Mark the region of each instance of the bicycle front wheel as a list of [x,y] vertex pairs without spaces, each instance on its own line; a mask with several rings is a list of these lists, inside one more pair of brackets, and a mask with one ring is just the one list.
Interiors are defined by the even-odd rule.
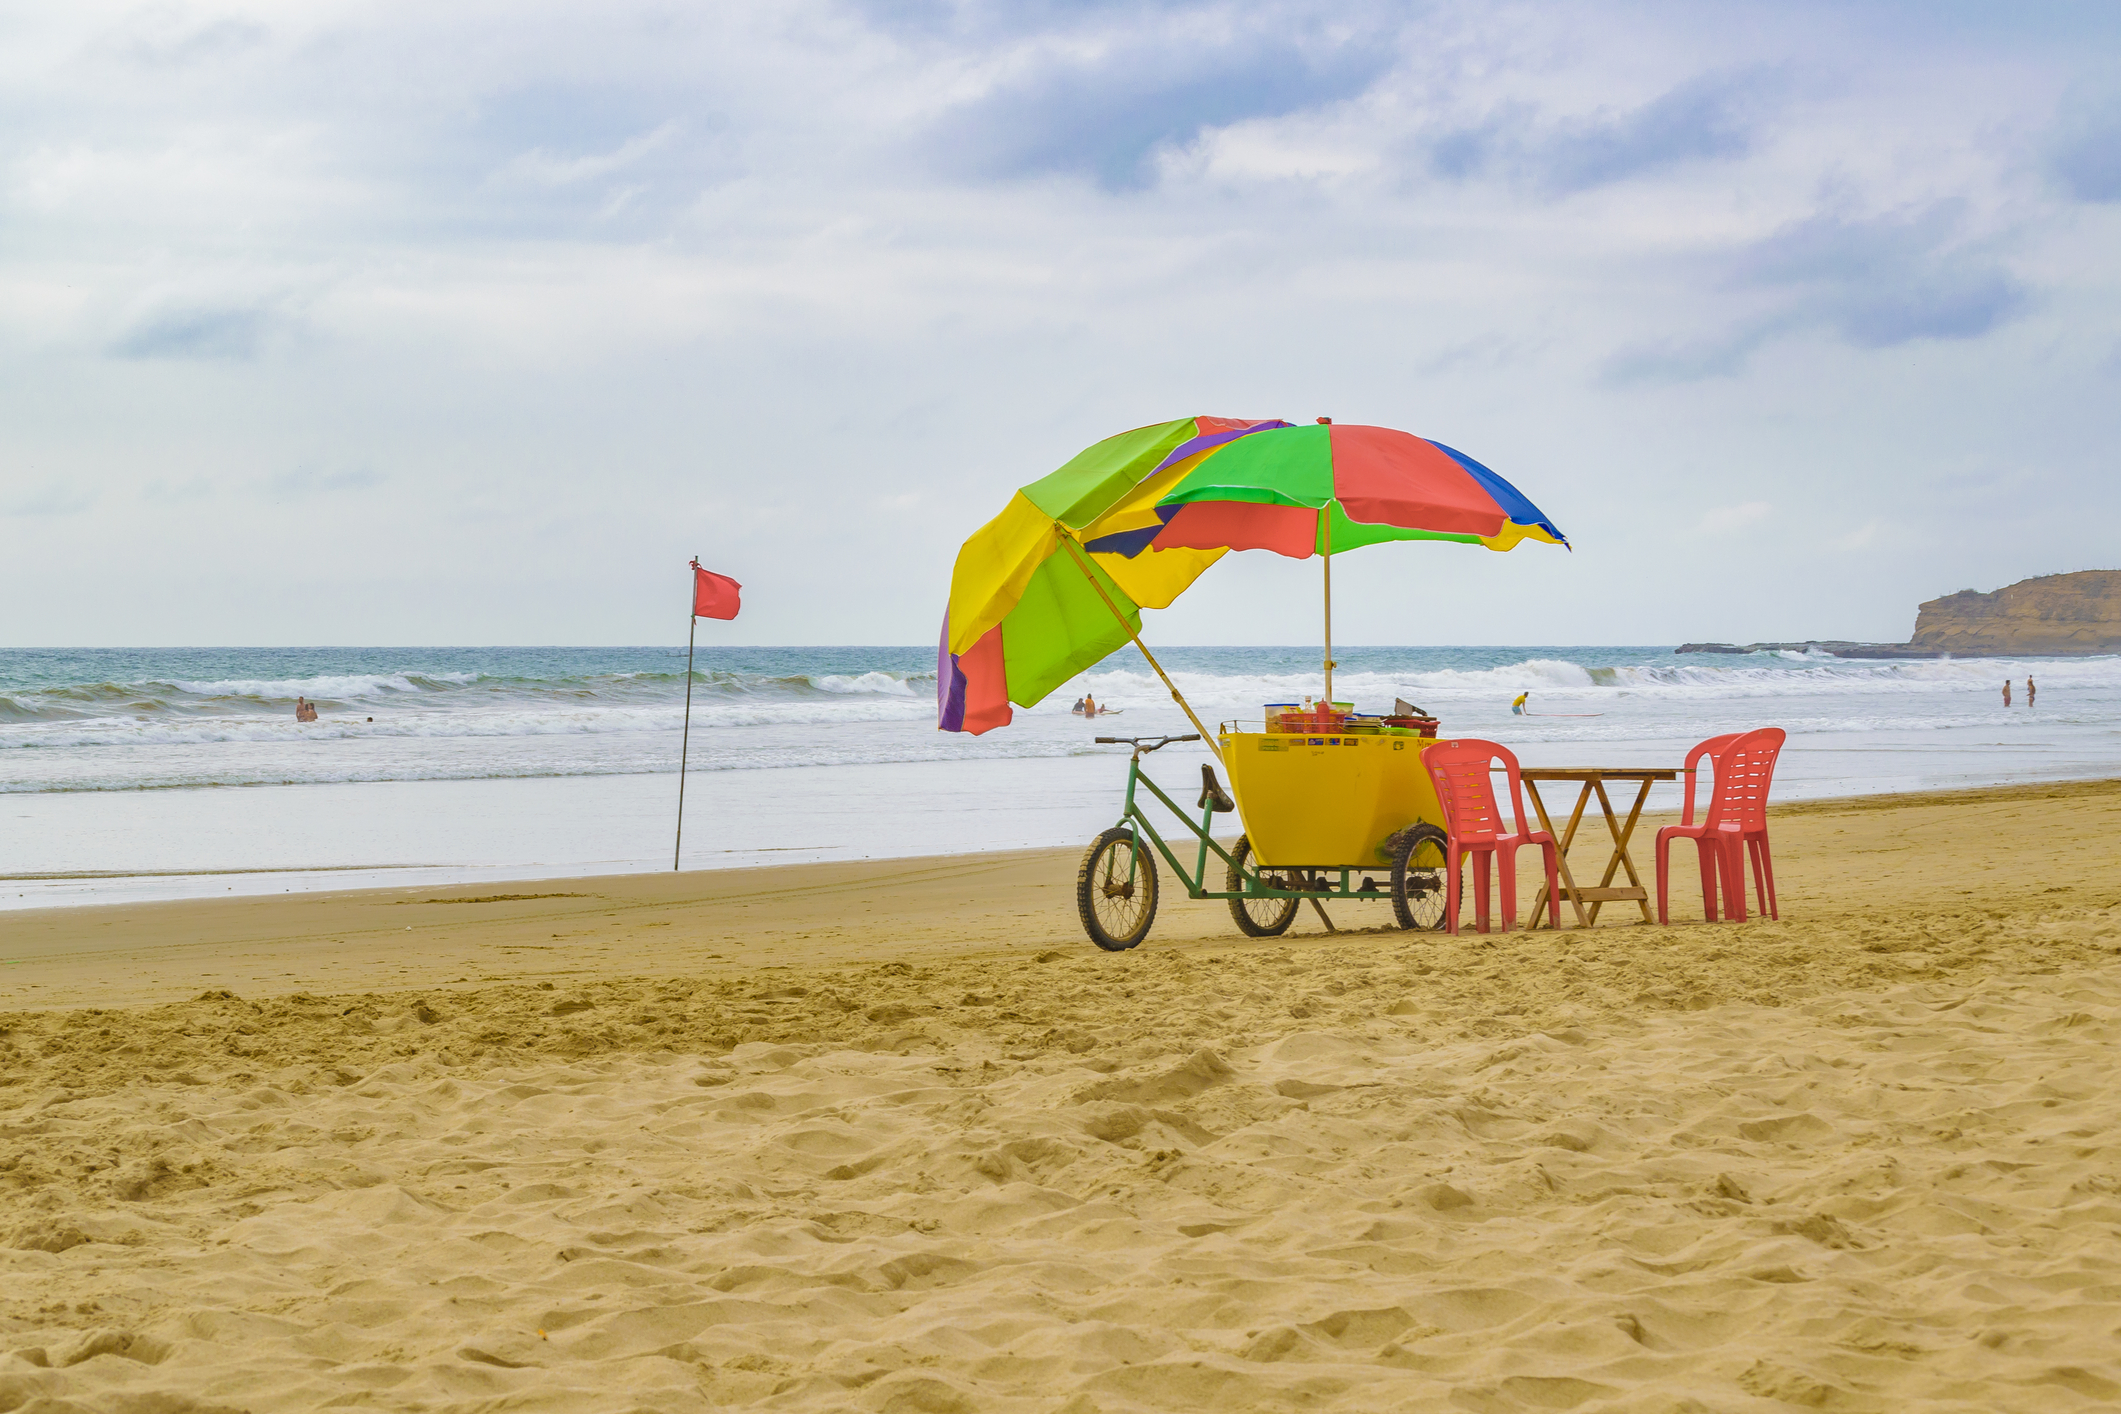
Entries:
[[1155,918],[1158,900],[1157,877],[1151,851],[1128,829],[1116,826],[1100,834],[1085,854],[1078,874],[1077,895],[1079,914],[1086,933],[1097,946],[1110,952],[1132,949],[1146,937]]

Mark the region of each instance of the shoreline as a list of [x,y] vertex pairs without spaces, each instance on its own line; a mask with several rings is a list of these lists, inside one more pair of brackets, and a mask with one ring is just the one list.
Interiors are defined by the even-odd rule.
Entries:
[[[852,965],[882,951],[924,956],[1055,948],[1092,950],[1074,916],[1074,874],[1083,846],[1067,846],[626,874],[580,874],[273,895],[68,905],[12,911],[0,949],[0,1009],[155,1004],[216,987],[248,995],[382,991],[595,975],[660,975],[692,966],[715,976],[760,968]],[[1958,834],[1967,816],[2030,816],[2036,842],[2054,836],[2059,822],[2038,820],[2042,807],[2112,812],[2114,836],[2121,836],[2121,778],[1806,799],[1770,807],[1780,893],[1803,907],[1809,890],[1835,897],[1860,883],[1866,862],[1905,883],[1900,834],[1916,828]],[[1240,942],[1222,902],[1189,900],[1166,877],[1158,921],[1144,949]],[[1645,810],[1630,852],[1654,894],[1654,832],[1673,816]],[[1346,927],[1400,937],[1383,904],[1338,905]],[[1580,873],[1603,862],[1603,824],[1587,817],[1570,858]],[[1692,858],[1675,859],[1674,918],[1700,909]],[[2039,843],[2006,840],[1983,846],[2016,856],[2040,853]],[[1600,932],[1639,916],[1627,905],[1608,905]],[[1327,935],[1304,910],[1289,939]],[[1534,885],[1529,852],[1521,860],[1521,905],[1528,905]],[[1859,853],[1838,837],[1850,829],[1858,821]],[[1904,822],[1884,830],[1881,815]]]
[[[0,920],[47,909],[95,908],[137,903],[332,895],[353,888],[482,888],[656,874],[669,856],[668,821],[642,827],[675,798],[669,775],[175,788],[140,808],[124,809],[126,792],[0,796],[0,812],[33,822],[0,830],[0,846],[19,867],[0,876]],[[932,763],[716,773],[734,792],[717,798],[720,811],[686,821],[686,872],[714,872],[798,862],[849,863],[941,858],[1020,849],[1073,849],[1112,821],[1124,755],[958,761],[939,779]],[[1826,782],[1805,777],[1805,763],[1793,748],[1777,785],[1777,811],[1825,800],[1917,798],[1943,790],[2032,788],[2105,779],[2112,767],[2077,760],[2044,774],[1973,773],[1973,783],[1896,789],[1906,776],[1844,775],[1834,796],[1807,794]],[[251,866],[144,862],[133,868],[19,868],[24,858],[62,865],[48,840],[95,839],[102,854],[183,849],[177,842],[200,830],[211,839],[242,829],[252,849],[283,856]],[[1606,752],[1614,765],[1672,764],[1664,750],[1621,748]],[[330,839],[340,858],[285,858],[292,840]],[[1177,750],[1158,759],[1180,779],[1209,758]],[[1676,810],[1678,787],[1663,784],[1652,794],[1651,809]],[[1812,771],[1848,758],[1847,748],[1821,744]],[[875,828],[849,833],[847,809],[875,812]],[[1533,766],[1556,751],[1522,752]]]

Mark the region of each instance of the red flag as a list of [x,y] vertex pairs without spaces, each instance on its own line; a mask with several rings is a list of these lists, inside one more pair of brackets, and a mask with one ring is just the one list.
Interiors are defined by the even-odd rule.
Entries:
[[693,615],[732,621],[739,613],[741,584],[731,578],[702,568],[696,558],[691,564],[695,577]]

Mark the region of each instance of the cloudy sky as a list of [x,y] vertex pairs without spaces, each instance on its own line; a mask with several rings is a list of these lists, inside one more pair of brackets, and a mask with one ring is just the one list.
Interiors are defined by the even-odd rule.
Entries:
[[[0,644],[627,643],[681,641],[691,555],[744,581],[748,607],[720,642],[932,643],[955,547],[1018,487],[1110,432],[1193,413],[1379,423],[1434,436],[1485,460],[1549,511],[1577,550],[1382,546],[1338,562],[1339,635],[1354,642],[1642,643],[1800,636],[1904,638],[1921,599],[2055,571],[2121,567],[2121,9],[2110,3],[1455,4],[789,0],[766,3],[82,3],[0,9]],[[1315,634],[1317,565],[1238,555],[1153,623],[1161,642],[1308,642]]]

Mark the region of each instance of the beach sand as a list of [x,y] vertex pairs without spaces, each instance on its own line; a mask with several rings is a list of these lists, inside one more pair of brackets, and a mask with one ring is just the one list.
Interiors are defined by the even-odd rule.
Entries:
[[[17,913],[0,928],[0,1411],[791,1409],[897,1411],[2096,1409],[2121,1403],[2121,781],[1802,804],[1773,814],[1784,922],[1646,929],[1612,908],[1596,931],[1485,936],[1322,931],[1307,909],[1287,939],[1244,941],[1219,905],[1166,899],[1155,935],[1127,955],[1091,949],[1073,918],[1074,851],[549,882],[489,894],[439,889]],[[1688,858],[1674,900],[1700,908]],[[1343,928],[1386,918],[1343,905]]]

